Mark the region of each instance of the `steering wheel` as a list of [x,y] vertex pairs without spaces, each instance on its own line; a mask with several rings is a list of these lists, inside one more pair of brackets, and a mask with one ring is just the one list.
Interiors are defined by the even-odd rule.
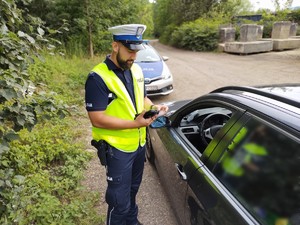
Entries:
[[214,113],[210,114],[203,119],[203,121],[198,124],[199,130],[200,135],[204,145],[207,146],[217,133],[224,125],[226,121],[230,119],[230,118],[228,115],[220,113]]

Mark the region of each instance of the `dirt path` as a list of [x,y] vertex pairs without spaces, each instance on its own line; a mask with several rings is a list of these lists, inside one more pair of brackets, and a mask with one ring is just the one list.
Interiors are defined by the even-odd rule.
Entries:
[[173,74],[174,78],[174,91],[170,96],[157,98],[156,101],[169,101],[193,98],[209,92],[218,87],[229,85],[256,85],[295,82],[300,83],[300,49],[287,51],[262,53],[243,56],[239,55],[223,53],[208,53],[194,52],[176,49],[168,46],[164,46],[156,41],[153,44],[161,55],[168,56],[170,59],[166,62]]
[[[291,51],[273,52],[243,56],[223,53],[201,53],[181,50],[162,45],[157,42],[152,42],[161,55],[165,55],[170,58],[167,63],[174,76],[174,92],[168,96],[151,99],[156,103],[160,102],[194,98],[211,91],[216,88],[227,85],[257,85],[279,83],[300,83],[300,49]],[[138,202],[140,211],[139,216],[140,220],[146,225],[177,225],[172,211],[167,198],[156,173],[152,166],[147,163],[145,165],[144,176],[140,191],[138,195]],[[85,176],[86,177],[85,184],[90,190],[99,191],[100,195],[99,204],[99,211],[102,215],[106,215],[106,205],[104,201],[104,195],[106,187],[105,174],[105,170],[100,165],[95,153],[94,159],[90,163]],[[89,144],[91,135],[87,132],[87,142],[88,150],[95,152]],[[86,129],[90,132],[90,125],[88,119],[86,121],[87,126]]]

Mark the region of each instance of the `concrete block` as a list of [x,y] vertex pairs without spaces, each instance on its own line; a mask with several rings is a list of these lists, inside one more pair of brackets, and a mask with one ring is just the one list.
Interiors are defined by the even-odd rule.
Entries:
[[257,40],[261,40],[263,37],[263,30],[264,26],[262,25],[257,25],[257,30],[258,28],[257,33]]
[[272,32],[272,39],[286,39],[290,36],[290,32],[291,22],[289,21],[283,21],[279,22],[275,22],[273,25]]
[[265,52],[272,51],[273,47],[273,43],[272,40],[267,40],[269,41],[263,41],[245,42],[233,42],[225,43],[224,51],[227,52],[232,53],[236,53],[244,55],[248,54],[255,53]]
[[285,40],[278,39],[274,39],[273,42],[273,49],[274,51],[278,51],[292,49],[300,48],[300,38],[296,38],[294,39],[291,38],[287,39],[283,39]]
[[224,52],[225,44],[226,43],[219,43],[218,46],[217,51],[220,52]]
[[257,41],[258,37],[258,26],[254,24],[243,24],[240,29],[240,42],[248,42]]
[[291,37],[296,36],[297,32],[297,28],[298,24],[296,23],[292,23],[290,28],[289,37]]
[[235,28],[221,28],[219,31],[219,41],[220,43],[231,42],[235,41],[235,32],[236,32]]

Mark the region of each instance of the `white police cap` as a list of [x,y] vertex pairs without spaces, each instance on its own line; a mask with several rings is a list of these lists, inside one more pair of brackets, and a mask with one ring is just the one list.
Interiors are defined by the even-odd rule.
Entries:
[[142,44],[143,42],[142,35],[146,29],[146,25],[140,24],[124,24],[126,25],[121,25],[108,28],[108,29],[113,35],[113,40],[121,42],[123,45],[129,49],[134,50],[140,50],[144,48]]

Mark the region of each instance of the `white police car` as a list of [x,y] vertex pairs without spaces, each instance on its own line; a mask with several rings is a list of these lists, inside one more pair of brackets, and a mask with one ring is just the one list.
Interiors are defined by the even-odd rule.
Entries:
[[155,49],[151,46],[149,42],[144,42],[144,49],[139,51],[137,54],[137,57],[135,61],[143,70],[147,94],[148,96],[169,95],[173,90],[173,77],[168,67],[164,61],[168,60],[168,57],[165,56],[161,57]]

